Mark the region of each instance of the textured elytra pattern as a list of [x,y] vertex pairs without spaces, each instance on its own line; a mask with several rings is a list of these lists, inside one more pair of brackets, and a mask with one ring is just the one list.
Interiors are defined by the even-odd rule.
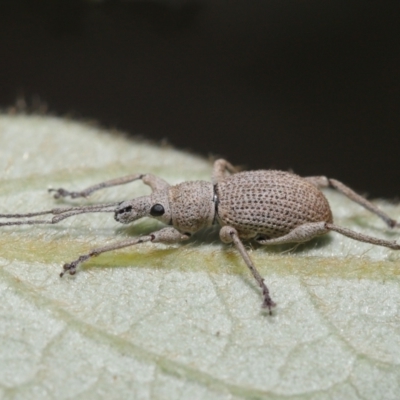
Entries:
[[193,233],[212,224],[215,213],[215,204],[213,201],[213,187],[210,182],[200,181],[193,181],[182,183],[169,188],[169,201],[171,210],[173,226],[182,232],[186,232]]
[[218,219],[221,225],[230,225],[236,229],[244,236],[253,237],[260,233],[265,239],[283,236],[302,224],[310,222],[332,222],[332,214],[328,202],[322,193],[313,185],[297,175],[281,171],[269,170],[259,170],[261,171],[242,172],[227,177],[216,185],[216,191],[218,198]]

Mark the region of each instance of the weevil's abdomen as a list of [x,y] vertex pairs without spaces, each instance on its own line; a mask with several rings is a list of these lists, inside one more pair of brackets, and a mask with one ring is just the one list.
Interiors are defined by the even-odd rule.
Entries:
[[319,189],[301,177],[287,172],[271,170],[260,170],[234,174],[217,183],[215,188],[218,199],[217,217],[220,224],[233,226],[244,237],[250,238],[262,234],[266,239],[283,236],[298,226],[308,222],[332,222],[332,215],[328,201]]

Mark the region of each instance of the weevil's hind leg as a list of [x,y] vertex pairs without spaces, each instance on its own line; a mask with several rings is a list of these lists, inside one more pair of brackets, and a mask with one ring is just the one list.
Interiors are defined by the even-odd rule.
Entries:
[[[78,207],[56,208],[50,210],[32,213],[20,214],[0,214],[0,218],[11,219],[17,219],[17,221],[4,222],[0,222],[0,226],[30,225],[47,224],[55,224],[69,217],[81,214],[103,212],[114,212],[116,207],[121,203],[110,203],[104,204]],[[35,217],[42,216],[45,215],[54,215],[50,220],[35,219]]]
[[179,232],[179,231],[172,227],[167,227],[147,235],[119,242],[92,250],[86,254],[82,255],[72,262],[64,264],[63,268],[63,272],[60,273],[60,277],[67,273],[74,275],[78,266],[92,257],[97,256],[103,253],[116,250],[127,247],[146,242],[150,242],[175,243],[189,239],[190,236]]
[[212,180],[213,184],[217,183],[223,179],[228,175],[227,173],[233,174],[238,172],[238,169],[236,168],[230,163],[224,159],[217,159],[214,163],[213,167]]
[[105,181],[89,187],[80,191],[75,192],[66,190],[62,188],[56,189],[49,189],[49,192],[54,192],[54,198],[69,197],[73,198],[84,197],[88,197],[92,193],[99,190],[106,188],[112,187],[129,183],[133,182],[137,180],[142,180],[146,185],[150,186],[153,191],[167,188],[170,185],[162,179],[151,174],[134,174],[106,181]]
[[388,215],[375,205],[362,196],[358,194],[348,187],[339,181],[322,176],[315,176],[311,177],[305,177],[305,179],[314,185],[319,188],[326,188],[330,187],[335,189],[347,197],[351,200],[359,204],[382,219],[389,227],[400,227],[400,223],[393,219],[388,216]]
[[268,308],[270,316],[272,313],[272,308],[276,306],[275,302],[271,298],[269,294],[269,290],[260,274],[253,263],[239,237],[237,230],[229,226],[223,226],[220,231],[220,236],[221,240],[225,243],[233,243],[241,255],[244,261],[259,285],[262,291],[263,299],[262,308]]
[[325,234],[329,232],[329,230],[326,226],[326,222],[318,222],[314,223],[306,223],[299,226],[295,228],[285,235],[278,237],[270,239],[256,239],[257,243],[264,245],[277,245],[291,243],[299,243],[306,242],[318,236]]
[[341,227],[331,223],[323,222],[318,222],[316,223],[308,223],[298,226],[287,234],[283,236],[271,239],[258,240],[256,241],[262,245],[276,245],[290,243],[300,243],[308,241],[316,237],[327,233],[330,231],[334,231],[342,234],[343,235],[358,241],[369,243],[376,245],[390,248],[396,250],[400,250],[400,245],[395,241],[390,241],[373,237],[356,232],[346,228]]
[[335,225],[336,224],[326,223],[326,228],[332,231],[334,231],[355,240],[380,246],[387,247],[394,250],[400,250],[400,244],[395,241],[391,241],[373,237],[356,232],[346,228]]

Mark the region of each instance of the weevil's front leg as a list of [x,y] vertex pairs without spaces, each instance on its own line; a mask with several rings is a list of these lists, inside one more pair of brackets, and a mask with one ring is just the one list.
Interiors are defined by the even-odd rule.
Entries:
[[94,249],[86,254],[82,255],[77,259],[69,263],[66,263],[63,267],[63,272],[60,273],[60,277],[67,273],[74,275],[78,266],[92,257],[97,256],[103,253],[116,250],[127,247],[146,242],[151,242],[155,243],[159,242],[164,243],[175,243],[189,239],[190,236],[179,232],[179,231],[172,227],[167,227],[147,235],[119,242],[106,246]]
[[322,176],[315,176],[303,178],[319,188],[327,188],[329,187],[335,189],[347,197],[351,200],[359,204],[382,219],[390,227],[400,227],[400,223],[389,217],[388,215],[375,205],[362,196],[358,194],[348,187],[339,181]]
[[236,229],[232,227],[228,226],[223,226],[220,231],[220,236],[221,240],[225,243],[233,243],[241,255],[244,261],[259,285],[262,291],[263,299],[262,308],[268,308],[270,316],[272,313],[272,308],[276,306],[276,305],[269,295],[269,289],[265,284],[263,279],[254,265],[245,248],[239,237],[239,235]]
[[66,190],[62,188],[56,189],[49,189],[49,192],[55,192],[54,198],[68,197],[74,198],[83,197],[87,197],[94,192],[102,189],[125,184],[138,180],[142,180],[146,185],[150,186],[153,191],[165,189],[165,188],[170,187],[168,183],[162,179],[151,174],[134,174],[123,177],[105,181],[89,187],[83,190],[75,192]]
[[[4,222],[0,222],[0,226],[30,225],[49,224],[56,224],[65,219],[76,215],[88,213],[109,212],[115,212],[116,207],[121,203],[117,203],[111,203],[87,206],[59,208],[38,212],[22,214],[0,214],[0,218],[13,219],[17,219],[16,221]],[[45,215],[54,215],[51,219],[45,220],[37,219],[34,217],[42,216]]]
[[224,159],[219,159],[214,162],[213,168],[212,179],[213,184],[216,184],[227,176],[227,172],[233,174],[238,172],[238,169],[236,168],[230,163]]

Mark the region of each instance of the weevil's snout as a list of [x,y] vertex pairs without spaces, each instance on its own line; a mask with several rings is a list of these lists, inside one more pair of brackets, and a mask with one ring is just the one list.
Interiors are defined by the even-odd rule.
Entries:
[[124,223],[129,223],[136,220],[141,218],[149,213],[150,205],[150,201],[148,196],[144,196],[136,199],[125,201],[119,204],[115,210],[114,217],[117,222]]
[[127,220],[132,211],[132,206],[128,205],[130,206],[122,206],[124,207],[118,206],[116,210],[115,209],[114,217],[116,221],[124,223],[124,222],[128,222]]

